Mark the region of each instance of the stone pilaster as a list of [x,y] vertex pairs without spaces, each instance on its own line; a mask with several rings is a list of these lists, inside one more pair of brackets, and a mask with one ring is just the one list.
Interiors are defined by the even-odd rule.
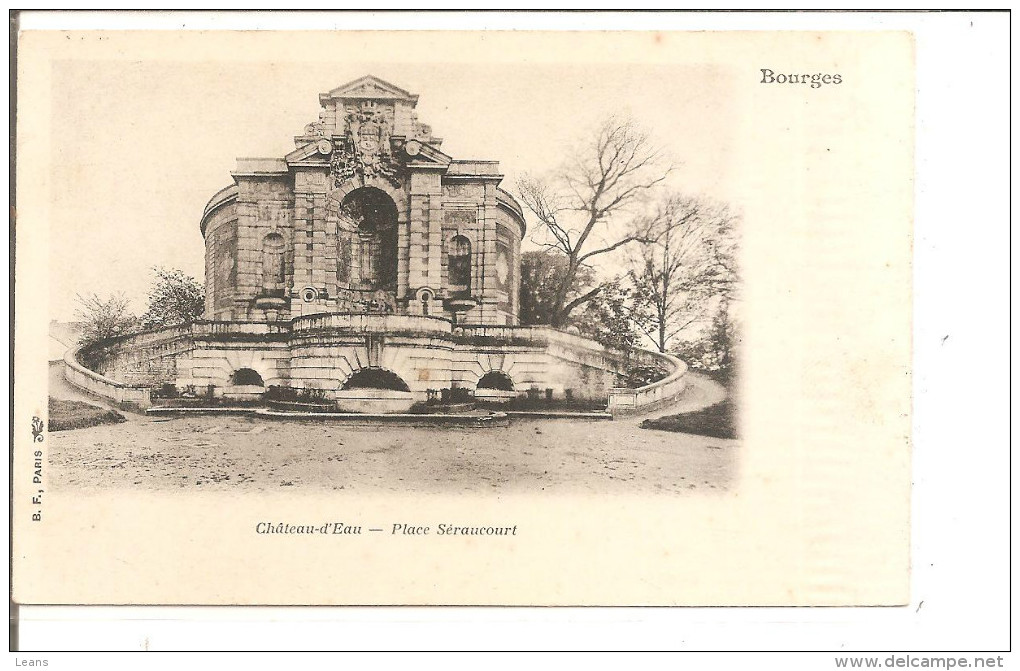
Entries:
[[439,173],[432,171],[412,171],[410,175],[410,200],[408,234],[408,288],[410,292],[425,286],[438,289],[441,283],[442,259],[442,192]]
[[335,295],[335,272],[336,244],[335,231],[329,231],[330,225],[327,209],[326,195],[328,175],[325,166],[321,168],[299,169],[295,171],[294,185],[293,264],[289,280],[292,291],[291,301],[291,315],[296,316],[311,311],[300,297],[300,291],[305,287],[311,286],[331,296]]

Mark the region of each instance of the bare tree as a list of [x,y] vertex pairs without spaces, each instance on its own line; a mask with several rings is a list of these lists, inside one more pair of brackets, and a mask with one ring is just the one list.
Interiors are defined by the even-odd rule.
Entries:
[[652,218],[657,235],[655,239],[642,244],[631,264],[630,277],[635,289],[633,319],[636,326],[652,340],[660,351],[666,352],[675,337],[710,316],[711,303],[728,300],[736,282],[734,225],[737,218],[725,206],[703,199],[674,194],[661,202]]
[[546,178],[527,176],[518,181],[518,189],[526,206],[537,217],[539,224],[532,239],[541,245],[560,251],[567,259],[566,269],[555,288],[550,323],[554,326],[563,326],[575,308],[593,299],[602,289],[602,284],[579,295],[576,289],[578,272],[596,256],[606,254],[632,242],[653,240],[654,232],[648,228],[655,220],[636,216],[638,208],[653,189],[662,183],[673,169],[659,148],[654,145],[648,136],[629,119],[614,116],[607,119],[600,125],[591,143],[581,147],[562,169]]
[[84,296],[79,293],[76,297],[78,305],[76,312],[77,319],[82,323],[82,330],[78,343],[83,346],[101,342],[130,332],[136,329],[138,322],[137,318],[129,312],[129,302],[123,293],[113,294],[104,300],[94,293]]

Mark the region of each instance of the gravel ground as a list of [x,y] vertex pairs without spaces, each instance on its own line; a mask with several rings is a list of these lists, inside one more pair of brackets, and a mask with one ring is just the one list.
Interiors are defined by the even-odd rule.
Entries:
[[[638,428],[641,419],[700,408],[722,399],[725,393],[715,382],[697,375],[679,403],[649,415],[612,421],[556,420],[512,420],[508,427],[452,428],[353,427],[309,421],[269,421],[240,416],[202,416],[175,418],[153,418],[126,413],[127,423],[56,432],[48,436],[49,478],[52,490],[140,487],[149,490],[279,491],[284,488],[369,492],[500,493],[508,492],[673,493],[727,489],[734,480],[739,441],[665,432]],[[50,378],[52,397],[74,400],[89,398],[65,384],[54,366]]]

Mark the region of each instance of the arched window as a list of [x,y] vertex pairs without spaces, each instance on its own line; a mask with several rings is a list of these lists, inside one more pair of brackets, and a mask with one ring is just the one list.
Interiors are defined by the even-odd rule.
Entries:
[[270,233],[263,239],[262,256],[262,285],[263,293],[269,295],[283,295],[286,285],[285,254],[285,243],[283,237],[277,233]]
[[[359,288],[395,290],[397,274],[397,211],[395,203],[385,191],[372,187],[363,187],[353,191],[345,197],[340,207],[340,215],[354,225],[357,231],[356,240],[358,247],[356,262],[352,259],[351,263],[358,265]],[[338,259],[339,264],[343,256],[341,252]],[[338,268],[338,275],[344,275]]]
[[471,243],[466,237],[458,235],[452,238],[448,254],[448,279],[449,289],[452,295],[469,295],[471,282]]

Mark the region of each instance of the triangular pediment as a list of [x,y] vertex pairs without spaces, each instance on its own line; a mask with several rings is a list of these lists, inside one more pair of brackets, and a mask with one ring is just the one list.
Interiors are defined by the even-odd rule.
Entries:
[[318,140],[305,145],[287,154],[284,158],[288,163],[292,163],[302,161],[320,161],[324,163],[328,162],[328,156],[321,151],[318,145]]
[[365,99],[388,100],[406,100],[416,104],[418,96],[392,84],[372,75],[367,75],[335,88],[328,93],[320,94],[320,101],[332,99]]
[[428,164],[447,166],[452,162],[452,158],[429,144],[419,142],[420,147],[417,152],[413,157],[409,157],[409,163]]

